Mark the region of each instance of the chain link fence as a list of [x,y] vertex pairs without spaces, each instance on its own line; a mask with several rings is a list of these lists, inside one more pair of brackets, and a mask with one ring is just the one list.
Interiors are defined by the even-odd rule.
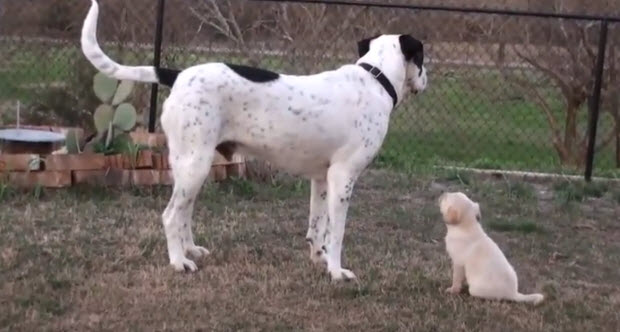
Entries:
[[[191,0],[166,0],[163,24],[162,67],[181,68],[209,61],[223,61],[256,66],[289,74],[312,74],[357,60],[356,41],[380,33],[409,33],[424,41],[429,81],[428,89],[422,94],[409,97],[392,115],[389,134],[375,162],[377,166],[410,170],[419,167],[453,166],[582,174],[586,165],[589,127],[599,38],[602,21],[595,19],[568,19],[454,11],[416,10],[359,5],[300,3],[295,1]],[[82,0],[29,0],[27,6],[21,1],[0,1],[0,125],[13,123],[16,100],[22,101],[25,119],[34,124],[78,125],[92,131],[92,113],[98,103],[92,91],[93,67],[84,59],[79,47],[80,28],[90,2]],[[116,60],[124,64],[141,65],[152,63],[157,1],[143,0],[101,0],[99,38],[102,48]],[[619,24],[612,20],[609,25],[594,162],[594,175],[620,177],[620,91],[618,61]],[[132,101],[141,114],[140,125],[147,127],[151,86],[138,85]],[[169,90],[161,87],[159,101],[164,99]]]

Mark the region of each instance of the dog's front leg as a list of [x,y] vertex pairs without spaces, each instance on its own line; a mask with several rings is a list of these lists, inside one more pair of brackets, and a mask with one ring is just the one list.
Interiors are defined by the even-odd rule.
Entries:
[[324,245],[324,236],[327,225],[328,214],[327,191],[327,183],[326,179],[313,179],[311,182],[311,188],[310,209],[308,231],[307,230],[306,240],[310,247],[310,258],[315,263],[321,262],[321,257],[324,253],[322,249]]
[[462,288],[463,282],[465,278],[465,270],[464,266],[455,264],[453,262],[452,271],[452,285],[445,291],[453,294],[457,294],[460,293]]
[[335,164],[329,168],[327,177],[328,185],[328,215],[329,217],[325,234],[325,243],[322,248],[324,252],[322,256],[324,260],[327,264],[327,268],[333,280],[352,279],[357,278],[352,271],[342,268],[341,263],[341,254],[347,214],[350,199],[357,174],[348,170],[347,168],[339,164]]

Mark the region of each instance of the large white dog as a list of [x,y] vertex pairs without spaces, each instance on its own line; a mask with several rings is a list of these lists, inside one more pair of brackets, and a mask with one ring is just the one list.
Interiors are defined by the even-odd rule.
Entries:
[[286,171],[311,179],[310,215],[307,236],[313,261],[325,263],[333,280],[356,278],[354,274],[341,266],[341,251],[349,202],[356,180],[380,149],[387,131],[391,112],[411,91],[416,93],[425,89],[427,80],[423,62],[424,58],[423,43],[408,35],[383,35],[358,42],[360,58],[355,65],[345,65],[335,70],[307,76],[282,75],[261,69],[222,63],[211,63],[194,66],[181,71],[145,66],[130,67],[118,64],[105,55],[99,46],[96,38],[98,3],[94,0],[83,26],[81,42],[83,53],[98,70],[113,78],[163,84],[172,87],[170,95],[163,105],[161,124],[167,138],[174,183],[172,196],[162,216],[164,225],[170,262],[176,270],[196,270],[197,266],[187,255],[198,257],[209,253],[206,249],[194,243],[192,232],[192,216],[195,199],[208,173],[216,149],[228,158],[234,152],[252,155]]

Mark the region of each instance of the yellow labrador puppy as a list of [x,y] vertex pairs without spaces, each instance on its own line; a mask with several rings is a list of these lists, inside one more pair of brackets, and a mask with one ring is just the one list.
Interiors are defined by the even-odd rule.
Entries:
[[533,294],[525,295],[518,292],[518,282],[516,273],[500,249],[492,239],[487,236],[479,222],[480,218],[480,209],[479,204],[471,200],[464,194],[460,192],[442,194],[439,199],[439,207],[447,227],[447,234],[445,238],[447,251],[451,258],[453,265],[453,277],[452,286],[445,291],[455,294],[460,292],[464,280],[469,284],[469,292],[472,296],[495,300],[509,300],[539,304],[544,298],[542,294]]

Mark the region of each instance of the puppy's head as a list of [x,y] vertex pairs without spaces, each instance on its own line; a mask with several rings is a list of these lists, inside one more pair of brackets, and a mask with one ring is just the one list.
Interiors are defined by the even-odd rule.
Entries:
[[358,42],[358,51],[360,58],[368,53],[374,51],[379,58],[392,58],[396,61],[400,62],[405,70],[406,89],[416,94],[425,90],[427,85],[427,81],[426,70],[424,66],[424,47],[422,42],[410,35],[379,35],[362,40]]
[[479,204],[473,201],[461,192],[453,192],[449,193],[445,193],[440,196],[438,200],[441,213],[446,224],[451,225],[460,225],[464,223],[469,223],[478,222],[480,219],[480,209]]

